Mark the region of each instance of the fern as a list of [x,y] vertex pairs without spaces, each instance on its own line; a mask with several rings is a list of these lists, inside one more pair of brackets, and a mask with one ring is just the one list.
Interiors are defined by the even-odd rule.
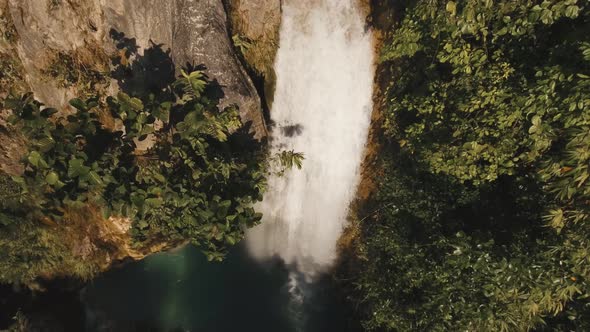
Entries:
[[177,87],[181,88],[184,95],[183,97],[183,101],[188,101],[197,98],[201,97],[207,85],[206,77],[202,71],[193,71],[188,74],[183,70],[181,70],[182,77],[177,80],[174,84]]

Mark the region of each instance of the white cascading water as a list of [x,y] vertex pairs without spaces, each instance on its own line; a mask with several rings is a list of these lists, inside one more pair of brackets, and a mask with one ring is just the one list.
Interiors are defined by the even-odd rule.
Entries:
[[285,149],[304,153],[303,169],[289,171],[282,176],[270,177],[264,201],[257,208],[265,215],[262,224],[247,233],[248,247],[253,256],[261,260],[278,256],[294,271],[308,280],[331,266],[337,255],[337,242],[345,226],[349,206],[354,197],[359,178],[360,166],[368,133],[372,108],[372,90],[374,67],[372,35],[366,30],[364,17],[355,0],[285,0],[283,4],[283,18],[280,33],[280,44],[275,65],[277,84],[271,115],[274,126],[272,137],[272,149],[274,153]]

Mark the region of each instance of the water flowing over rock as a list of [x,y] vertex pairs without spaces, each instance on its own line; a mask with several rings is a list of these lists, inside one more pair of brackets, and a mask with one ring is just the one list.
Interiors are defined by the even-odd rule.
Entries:
[[263,223],[249,232],[247,242],[251,252],[260,259],[268,259],[277,256],[293,269],[309,279],[330,267],[337,256],[337,242],[346,223],[348,208],[355,194],[372,111],[373,61],[372,35],[365,30],[365,22],[355,0],[291,0],[283,2],[283,14],[279,48],[275,68],[278,80],[271,117],[276,126],[272,134],[272,151],[292,150],[303,153],[305,157],[302,170],[292,170],[281,176],[270,177],[266,196],[259,208],[264,214]]

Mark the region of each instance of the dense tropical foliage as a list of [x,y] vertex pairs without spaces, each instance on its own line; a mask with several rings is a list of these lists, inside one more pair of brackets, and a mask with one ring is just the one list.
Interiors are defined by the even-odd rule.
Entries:
[[373,214],[363,222],[363,235],[359,253],[363,267],[356,281],[356,298],[365,310],[364,323],[367,330],[416,331],[515,331],[536,329],[590,331],[590,3],[577,0],[496,1],[492,0],[421,0],[398,2],[393,6],[400,21],[390,32],[382,48],[380,67],[388,83],[384,93],[383,132],[386,141],[380,155],[379,187]]
[[[265,184],[265,166],[262,159],[263,150],[242,127],[236,107],[219,110],[215,90],[201,70],[185,73],[174,83],[159,92],[133,96],[121,92],[115,97],[70,100],[75,112],[66,116],[54,109],[45,107],[29,94],[4,100],[3,107],[13,111],[9,121],[25,135],[30,147],[24,158],[25,171],[22,176],[2,177],[2,207],[0,223],[1,267],[0,280],[13,282],[26,280],[54,270],[50,266],[67,269],[63,264],[69,260],[75,261],[51,231],[45,232],[43,228],[53,229],[68,226],[71,215],[76,211],[91,209],[103,214],[103,218],[126,217],[133,219],[132,235],[137,246],[156,241],[179,244],[188,241],[202,248],[210,260],[221,260],[228,247],[241,240],[245,229],[257,223],[262,216],[253,209],[252,204],[261,199]],[[71,274],[87,277],[92,271],[75,271]],[[110,117],[112,125],[107,127],[105,119]],[[61,254],[51,256],[56,247]],[[150,142],[144,150],[140,148],[146,141]],[[30,248],[45,245],[49,248]]]

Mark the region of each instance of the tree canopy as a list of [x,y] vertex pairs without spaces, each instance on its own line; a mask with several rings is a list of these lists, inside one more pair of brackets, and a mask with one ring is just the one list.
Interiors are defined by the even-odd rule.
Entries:
[[542,328],[553,330],[590,330],[589,278],[590,238],[590,181],[590,7],[586,2],[574,0],[514,1],[473,0],[457,1],[421,0],[401,2],[395,5],[401,19],[391,30],[382,48],[380,70],[388,72],[383,127],[386,143],[380,154],[381,167],[375,217],[364,222],[361,252],[362,263],[369,272],[358,276],[356,298],[366,305],[365,326],[370,330],[414,331],[433,330],[506,331]]

